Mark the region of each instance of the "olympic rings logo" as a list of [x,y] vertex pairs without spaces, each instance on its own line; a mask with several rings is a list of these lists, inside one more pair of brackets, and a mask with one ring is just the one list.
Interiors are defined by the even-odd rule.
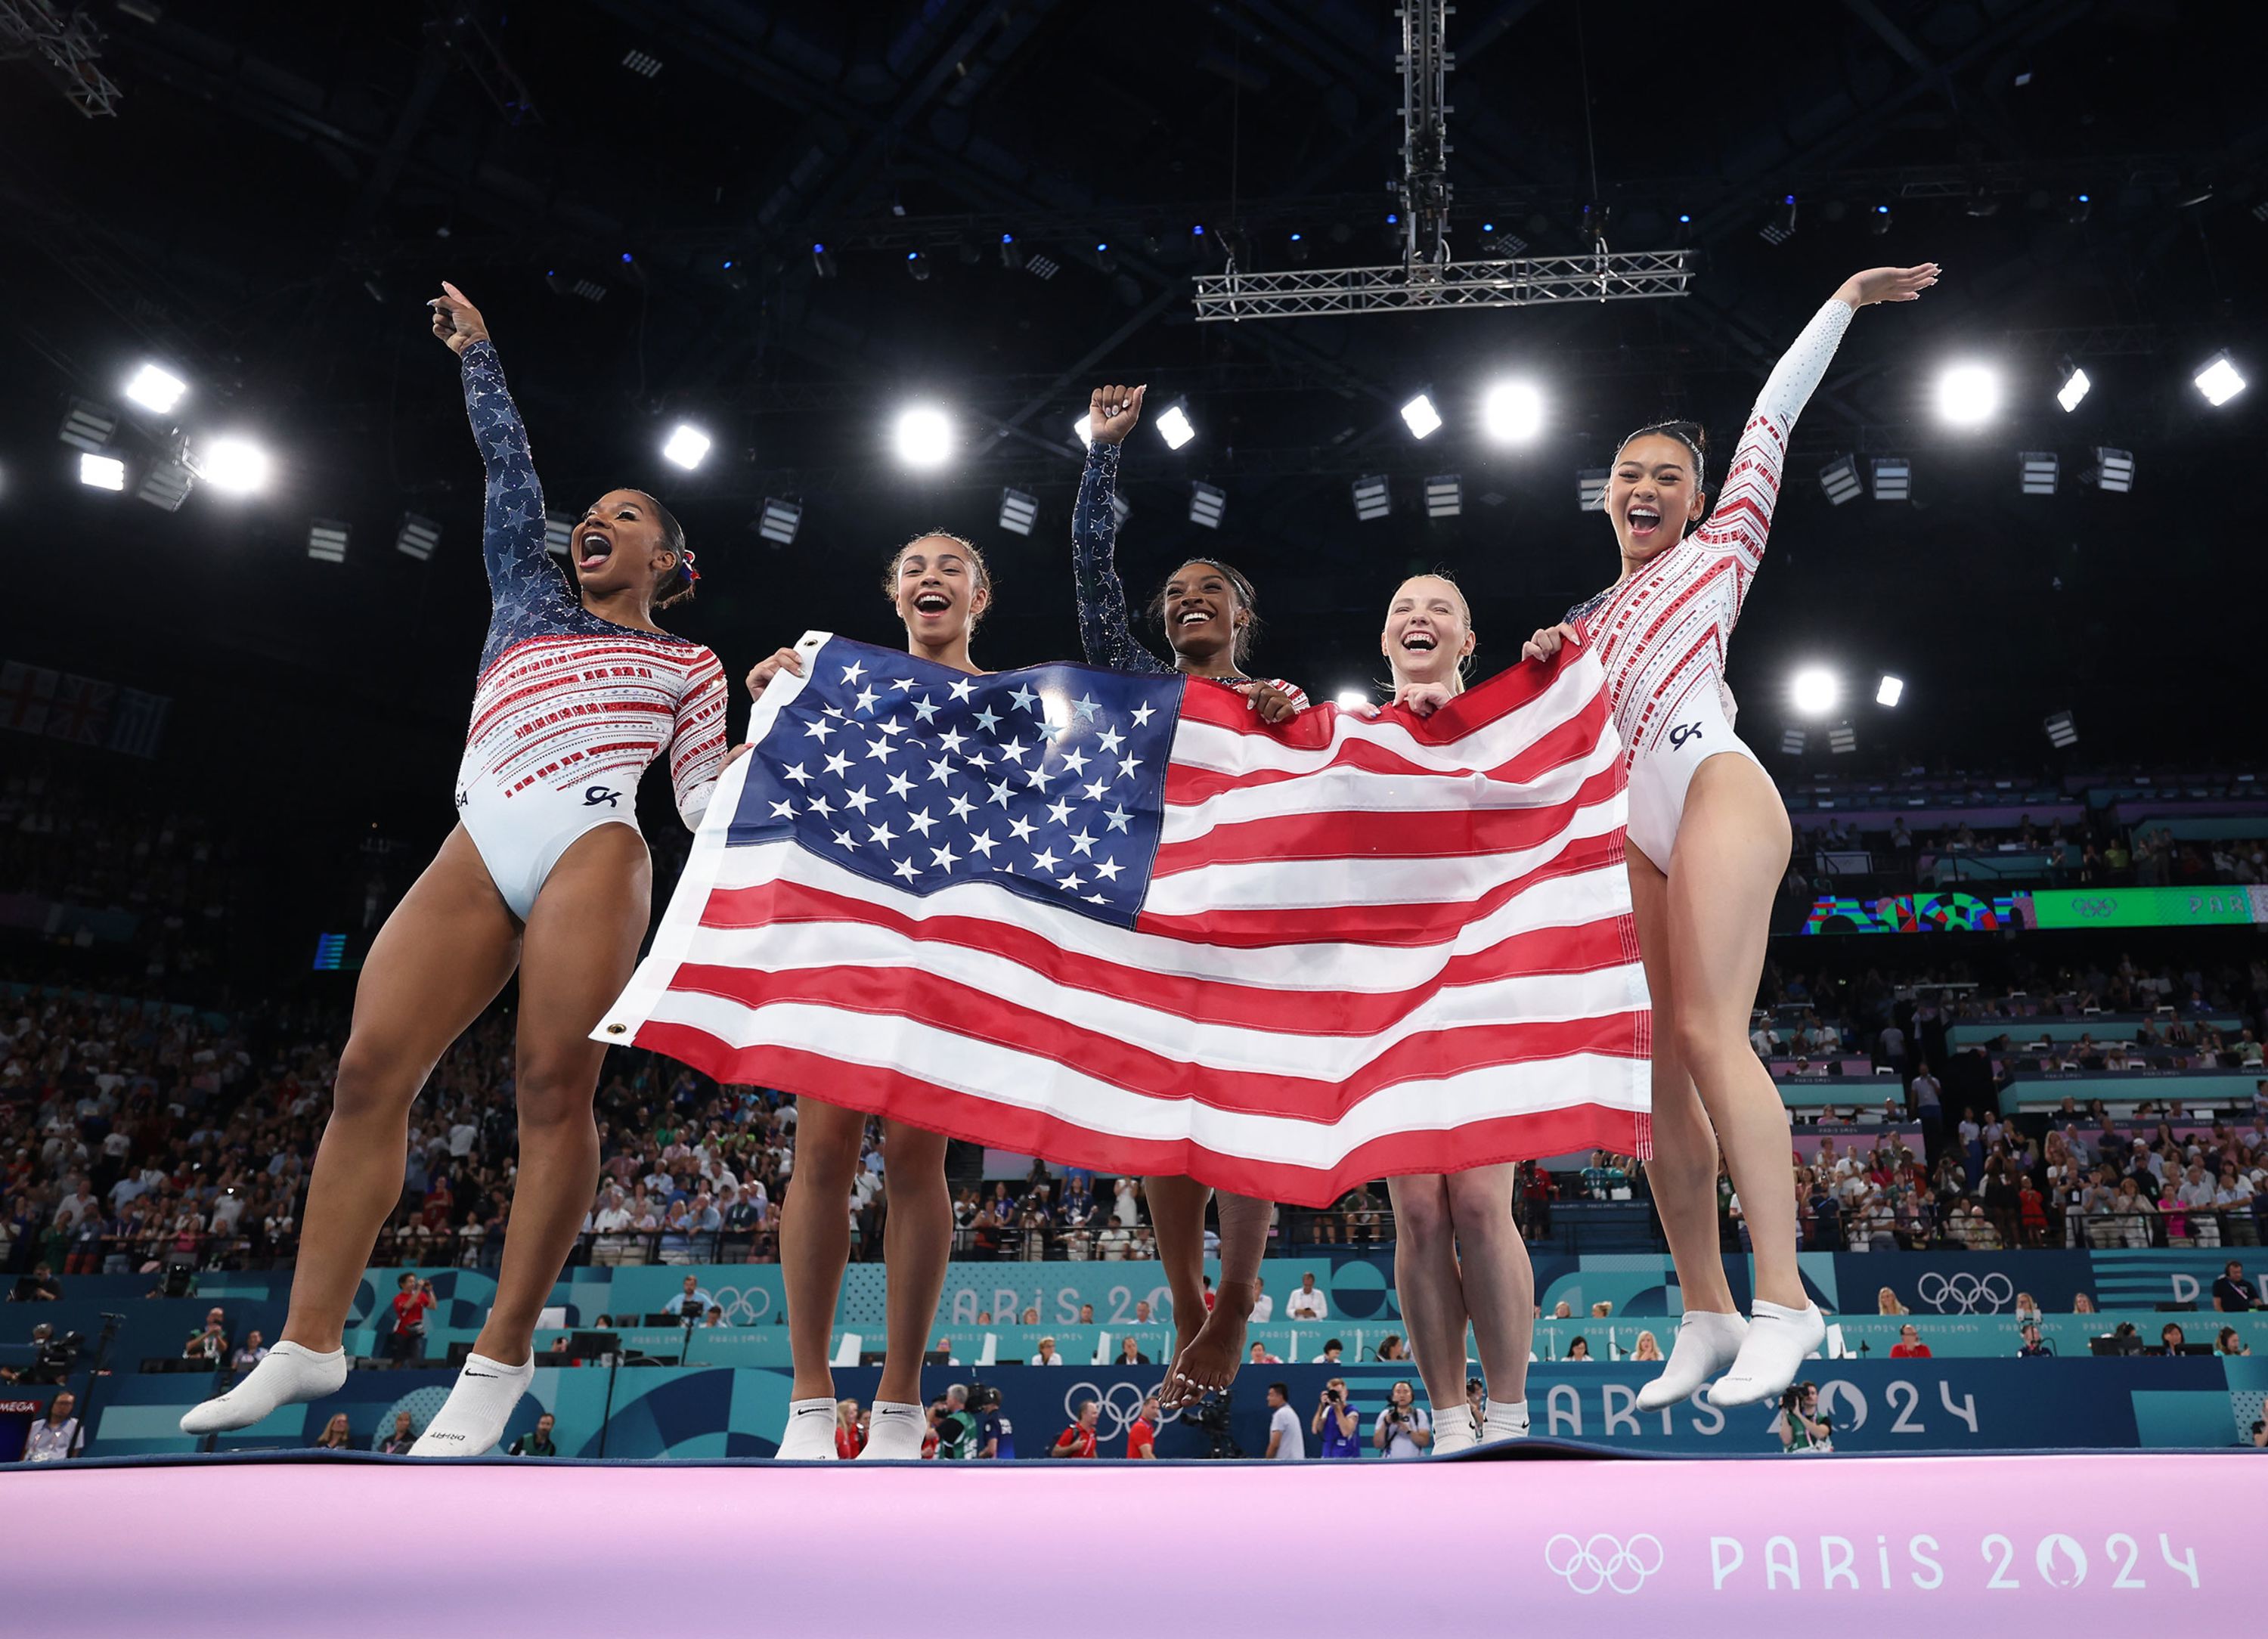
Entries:
[[723,1310],[723,1322],[729,1326],[755,1324],[761,1321],[771,1312],[771,1295],[761,1284],[752,1284],[745,1288],[719,1285],[711,1290],[711,1301]]
[[1941,1313],[1999,1313],[2013,1300],[2013,1284],[2006,1275],[1996,1272],[1981,1276],[1961,1271],[1948,1277],[1932,1271],[1922,1275],[1917,1287],[1918,1298]]
[[1572,1592],[1587,1596],[1607,1588],[1621,1594],[1631,1594],[1662,1567],[1666,1557],[1662,1544],[1649,1532],[1633,1536],[1627,1544],[1609,1533],[1600,1533],[1584,1540],[1563,1532],[1549,1540],[1543,1551],[1547,1568],[1566,1580]]
[[1084,1381],[1072,1385],[1066,1392],[1063,1407],[1068,1421],[1076,1423],[1080,1401],[1093,1399],[1098,1404],[1097,1435],[1100,1439],[1112,1439],[1125,1432],[1139,1418],[1143,1404],[1150,1393],[1158,1393],[1157,1389],[1145,1390],[1135,1384],[1121,1381],[1105,1391],[1091,1381]]

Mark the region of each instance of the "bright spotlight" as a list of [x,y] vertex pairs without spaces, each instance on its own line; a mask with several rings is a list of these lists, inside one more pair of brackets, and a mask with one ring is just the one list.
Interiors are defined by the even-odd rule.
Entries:
[[661,452],[664,457],[674,464],[688,470],[697,467],[711,447],[711,440],[709,436],[688,424],[681,423],[671,433]]
[[1840,681],[1832,672],[1822,667],[1811,667],[1796,673],[1792,682],[1793,704],[1797,711],[1808,716],[1822,716],[1833,709],[1840,699]]
[[1085,448],[1092,448],[1093,438],[1090,413],[1083,410],[1075,419],[1072,424],[1072,431],[1079,443]]
[[242,438],[225,437],[216,441],[202,453],[202,475],[206,482],[215,488],[237,493],[249,493],[261,489],[268,480],[270,467],[269,457],[258,446]]
[[122,491],[125,487],[125,465],[119,458],[91,453],[82,453],[79,472],[80,482],[88,486],[113,491]]
[[1158,416],[1156,425],[1160,435],[1170,449],[1178,450],[1195,438],[1195,430],[1183,405],[1178,402],[1167,407]]
[[895,425],[895,442],[899,458],[911,467],[933,467],[945,464],[953,452],[953,430],[951,422],[940,409],[917,406],[902,412]]
[[1444,424],[1428,393],[1421,393],[1402,406],[1400,413],[1413,436],[1423,440]]
[[1961,365],[1946,370],[1938,380],[1938,408],[1944,419],[1955,425],[1974,426],[1989,421],[1999,407],[1999,384],[1996,373],[1982,365]]
[[2218,353],[2197,371],[2193,379],[2196,386],[2210,404],[2217,408],[2226,403],[2243,391],[2248,384],[2235,368],[2226,349]]
[[1484,430],[1491,439],[1504,443],[1523,442],[1537,436],[1544,421],[1542,394],[1531,383],[1509,381],[1491,387],[1485,395],[1483,407]]
[[146,408],[162,414],[170,411],[186,391],[186,383],[154,364],[144,364],[125,388],[126,396]]
[[1895,708],[1901,700],[1904,686],[1903,680],[1893,675],[1885,674],[1880,680],[1875,699],[1878,705]]
[[2087,372],[2081,368],[2073,365],[2056,394],[2057,402],[2067,413],[2073,411],[2085,398],[2092,385]]
[[1368,691],[1359,687],[1347,687],[1336,692],[1336,703],[1339,709],[1349,710],[1357,709],[1369,703],[1370,698]]

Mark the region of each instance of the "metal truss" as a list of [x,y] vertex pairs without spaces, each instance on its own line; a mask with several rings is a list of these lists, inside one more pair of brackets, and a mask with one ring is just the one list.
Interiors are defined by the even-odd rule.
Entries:
[[1234,270],[1196,276],[1196,314],[1199,322],[1462,308],[1492,308],[1683,296],[1691,276],[1690,250],[1677,249],[1453,263],[1255,272]]
[[36,56],[46,61],[53,78],[76,109],[87,118],[114,116],[121,91],[96,65],[101,50],[101,35],[96,26],[79,11],[63,11],[47,0],[0,0],[0,58]]

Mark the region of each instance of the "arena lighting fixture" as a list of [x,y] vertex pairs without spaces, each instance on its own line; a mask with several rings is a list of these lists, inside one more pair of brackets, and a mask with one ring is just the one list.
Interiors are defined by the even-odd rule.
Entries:
[[1841,698],[1840,680],[1833,672],[1824,667],[1812,666],[1795,673],[1791,684],[1791,698],[1794,709],[1804,716],[1821,717],[1833,709]]
[[1095,263],[1099,269],[1106,273],[1116,272],[1118,267],[1117,259],[1108,241],[1096,243],[1094,254]]
[[176,456],[159,459],[151,466],[136,492],[136,498],[168,512],[178,511],[187,499],[194,485],[194,475],[184,459]]
[[548,555],[565,560],[571,554],[574,520],[565,514],[547,511],[545,521],[545,550]]
[[760,537],[779,547],[792,543],[799,530],[803,510],[799,503],[792,500],[767,496],[755,526]]
[[208,485],[228,492],[244,494],[255,491],[265,486],[272,465],[265,450],[244,438],[226,436],[213,442],[193,465]]
[[1795,232],[1797,211],[1795,196],[1792,194],[1785,195],[1781,205],[1760,230],[1760,236],[1771,245],[1778,246],[1786,242]]
[[1585,511],[1599,510],[1602,504],[1609,477],[1609,469],[1579,469],[1579,509]]
[[1990,420],[1999,407],[2000,393],[1998,375],[1986,366],[1973,364],[1951,366],[1940,375],[1937,388],[1937,403],[1940,417],[1955,426],[1977,426]]
[[2065,749],[2077,743],[2078,736],[2073,715],[2069,710],[2063,710],[2045,717],[2043,727],[2051,746],[2058,749]]
[[99,452],[108,446],[118,428],[119,418],[115,411],[87,401],[75,399],[57,437],[66,445],[89,452]]
[[1392,509],[1388,478],[1374,474],[1358,477],[1351,487],[1355,514],[1359,521],[1372,521],[1387,517]]
[[1462,511],[1462,482],[1459,474],[1447,474],[1427,477],[1424,485],[1426,511],[1429,517],[1437,518],[1459,516]]
[[608,293],[608,287],[602,283],[586,277],[575,279],[571,288],[571,293],[582,298],[596,304],[602,301]]
[[661,452],[665,459],[687,470],[697,468],[711,447],[712,441],[709,436],[689,424],[681,423],[673,430]]
[[1523,381],[1505,381],[1491,386],[1483,400],[1483,426],[1486,436],[1499,443],[1521,443],[1535,437],[1543,427],[1544,413],[1542,394],[1533,384]]
[[1422,392],[1401,406],[1400,414],[1414,437],[1422,440],[1440,428],[1442,421],[1429,394]]
[[2074,224],[2085,222],[2091,214],[2092,202],[2090,195],[2080,192],[2067,199],[2064,206],[2065,221]]
[[1183,401],[1177,401],[1164,408],[1157,417],[1156,427],[1160,436],[1170,449],[1178,450],[1189,444],[1197,436]]
[[1857,497],[1864,488],[1854,459],[1845,453],[1819,469],[1819,481],[1825,495],[1832,505],[1840,506]]
[[1307,248],[1303,234],[1294,232],[1287,237],[1287,256],[1295,262],[1305,262],[1307,259]]
[[2020,492],[2028,496],[2049,496],[2056,493],[2059,467],[2059,459],[2054,452],[2024,452],[2020,454]]
[[127,385],[123,392],[129,399],[156,413],[164,414],[171,411],[186,391],[186,383],[155,364],[144,364]]
[[823,242],[814,242],[810,249],[816,276],[823,280],[836,277],[837,265],[835,257]]
[[1190,522],[1210,529],[1219,530],[1227,498],[1225,490],[1202,482],[1192,482],[1189,517]]
[[1870,217],[1868,224],[1870,232],[1876,235],[1887,234],[1893,224],[1892,208],[1886,203],[1876,205]]
[[2211,405],[2218,408],[2242,393],[2248,384],[2235,366],[2228,352],[2225,349],[2216,354],[2197,371],[2193,378],[2195,386]]
[[350,526],[344,521],[316,518],[311,520],[307,545],[307,555],[312,560],[336,563],[344,562],[350,537]]
[[1880,680],[1875,698],[1877,704],[1888,708],[1895,708],[1900,703],[1904,687],[1903,680],[1894,675],[1884,674]]
[[1780,746],[1781,754],[1799,757],[1804,752],[1808,739],[1806,731],[1799,727],[1789,727],[1784,731]]
[[899,458],[909,466],[931,469],[943,465],[951,456],[954,442],[952,423],[941,409],[918,405],[902,411],[895,423],[895,445]]
[[1039,509],[1038,500],[1033,495],[1010,488],[1003,488],[998,520],[1000,528],[1022,536],[1030,536]]
[[2132,489],[2135,471],[2135,460],[2132,452],[2106,447],[2097,447],[2094,452],[2096,464],[2088,476],[2102,491],[2108,493],[2127,493]]
[[92,452],[81,452],[78,475],[81,482],[86,486],[122,493],[125,488],[126,471],[124,462],[116,457]]
[[2074,411],[2091,388],[2092,383],[2086,371],[2075,364],[2068,364],[2064,379],[2056,393],[2056,401],[2066,413]]
[[1034,254],[1025,261],[1024,270],[1043,281],[1050,281],[1060,272],[1061,267],[1057,261],[1044,254]]
[[1122,493],[1117,493],[1113,496],[1111,503],[1115,520],[1118,526],[1123,527],[1130,516],[1131,509],[1130,501]]
[[1850,754],[1856,750],[1856,738],[1854,730],[1848,722],[1835,724],[1830,731],[1829,739],[1830,753],[1837,755]]
[[1903,457],[1882,457],[1874,459],[1871,464],[1874,497],[1877,502],[1904,502],[1910,499],[1911,472],[1911,460]]
[[1369,690],[1359,687],[1350,687],[1343,688],[1336,693],[1335,702],[1339,709],[1348,710],[1358,709],[1370,702]]
[[651,79],[659,74],[663,65],[660,60],[642,50],[631,48],[622,60],[622,66],[644,77]]
[[1008,271],[1020,270],[1024,264],[1024,255],[1012,233],[1003,232],[998,238],[998,255],[1002,267]]
[[430,560],[437,546],[440,530],[439,525],[431,519],[412,513],[406,513],[402,518],[396,541],[397,549],[402,554],[419,561]]
[[917,282],[926,282],[930,276],[930,265],[922,252],[917,250],[907,253],[906,266],[910,277]]

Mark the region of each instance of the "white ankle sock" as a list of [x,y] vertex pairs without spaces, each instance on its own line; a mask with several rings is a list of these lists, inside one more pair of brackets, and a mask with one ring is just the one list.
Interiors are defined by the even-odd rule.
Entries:
[[345,1384],[349,1368],[343,1349],[320,1354],[289,1341],[279,1341],[241,1382],[226,1393],[194,1407],[180,1419],[182,1432],[195,1436],[239,1430],[259,1422],[284,1406],[311,1401],[336,1392]]
[[1478,1443],[1479,1433],[1465,1406],[1461,1403],[1446,1415],[1436,1416],[1433,1421],[1433,1438],[1430,1449],[1431,1454],[1446,1455],[1469,1449]]
[[1664,1371],[1638,1393],[1635,1407],[1641,1411],[1656,1411],[1684,1400],[1707,1382],[1731,1368],[1740,1353],[1749,1327],[1739,1315],[1717,1312],[1689,1310],[1683,1317]]
[[860,1452],[860,1459],[893,1460],[918,1460],[927,1425],[924,1407],[916,1403],[877,1401],[871,1407],[867,1444]]
[[1752,1319],[1734,1364],[1712,1388],[1708,1396],[1711,1406],[1729,1409],[1776,1400],[1793,1380],[1804,1359],[1819,1349],[1825,1340],[1824,1317],[1814,1304],[1797,1310],[1757,1300],[1752,1306]]
[[1490,1397],[1485,1401],[1480,1437],[1484,1441],[1523,1437],[1530,1431],[1528,1400],[1505,1401]]
[[411,1456],[471,1457],[493,1450],[503,1436],[513,1407],[534,1378],[534,1357],[515,1368],[473,1352],[468,1355],[446,1403],[412,1447]]
[[835,1438],[837,1423],[837,1403],[831,1396],[790,1401],[787,1422],[776,1457],[789,1460],[836,1460],[838,1456]]

